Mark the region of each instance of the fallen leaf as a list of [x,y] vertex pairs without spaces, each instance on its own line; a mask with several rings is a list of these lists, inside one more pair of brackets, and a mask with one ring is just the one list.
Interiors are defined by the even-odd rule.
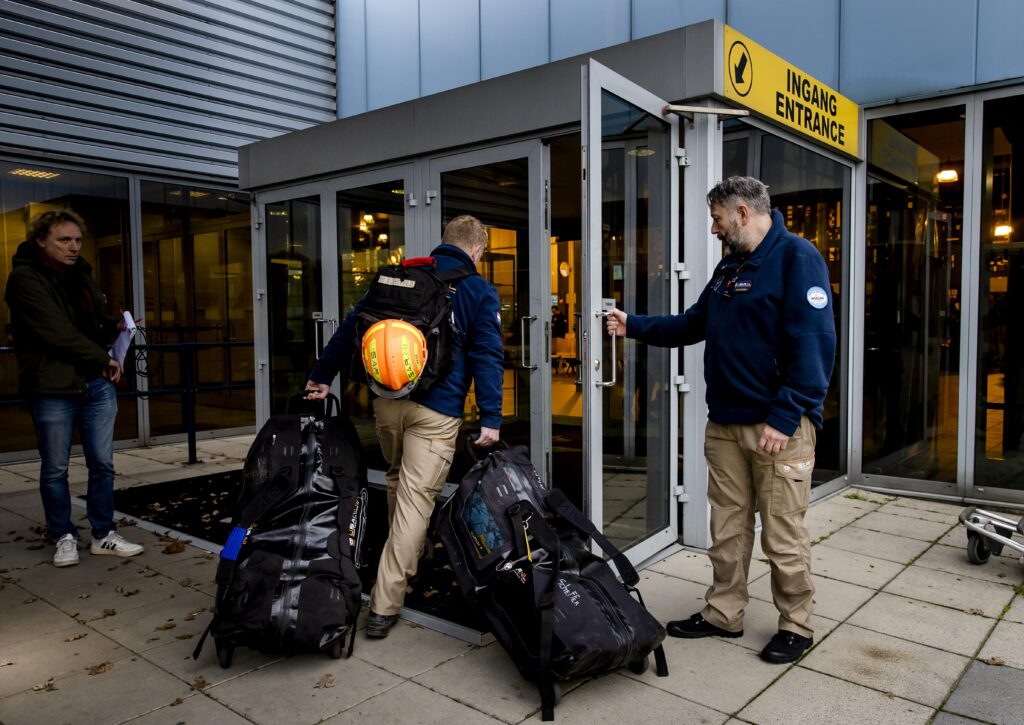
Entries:
[[177,540],[173,540],[164,547],[162,551],[165,554],[177,554],[185,551],[186,547],[185,543]]
[[88,636],[88,633],[77,633],[64,638],[64,642],[71,642],[76,641],[85,637]]
[[896,697],[895,693],[894,693],[890,691],[887,691],[884,693],[887,698],[891,699],[895,699]]
[[968,615],[984,616],[984,611],[980,609],[976,608],[971,608],[965,611]]
[[90,596],[90,594],[86,593],[79,595],[79,598],[82,599],[88,599]]
[[191,685],[191,689],[196,690],[202,690],[210,684],[201,676],[197,676],[195,680]]
[[206,607],[201,607],[186,615],[184,618],[187,621],[191,621],[195,620],[198,615],[206,611]]
[[137,522],[133,519],[129,519],[126,517],[122,517],[118,522],[119,527],[127,527],[136,526]]
[[11,666],[15,664],[13,661],[5,660],[0,660],[0,667],[2,667]]
[[314,686],[314,689],[323,689],[330,688],[335,686],[335,679],[334,675],[330,674],[324,674],[320,679]]
[[183,587],[189,588],[194,586],[194,583],[192,579],[187,577],[179,581],[179,584]]
[[34,684],[32,688],[35,691],[54,691],[57,689],[54,684],[54,678],[49,678],[46,682]]
[[159,572],[151,569],[146,568],[140,571],[141,576],[149,578],[154,577],[159,575]]
[[1001,666],[1005,665],[1005,660],[999,657],[992,657],[988,658],[983,658],[979,660],[979,661],[988,665],[995,666]]
[[156,626],[153,631],[163,631],[172,629],[176,627],[176,624],[173,622],[165,622]]
[[146,640],[147,643],[150,643],[160,641],[160,637],[151,637]]
[[1000,578],[1004,578],[1008,575],[1004,572],[1000,572],[996,575]]
[[39,599],[35,596],[31,596],[23,601],[22,603],[25,604],[29,604],[33,603]]
[[195,635],[193,634],[182,634],[175,637],[178,640],[186,640],[190,639]]
[[85,668],[86,672],[91,676],[102,674],[108,671],[112,668],[112,663],[108,661],[96,665]]
[[179,705],[183,703],[183,700],[180,698],[176,698],[170,705],[171,707]]
[[138,589],[128,589],[122,586],[116,586],[114,591],[128,598],[137,594],[142,590]]

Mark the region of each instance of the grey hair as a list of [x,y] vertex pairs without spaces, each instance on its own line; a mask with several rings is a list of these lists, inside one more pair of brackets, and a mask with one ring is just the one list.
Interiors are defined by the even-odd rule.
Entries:
[[471,251],[475,246],[487,245],[487,234],[484,225],[475,217],[468,215],[460,215],[449,221],[444,230],[441,242],[458,246],[467,251]]
[[753,177],[741,176],[732,176],[716,184],[707,194],[707,201],[709,205],[716,204],[729,207],[737,203],[743,203],[755,213],[769,214],[771,210],[771,203],[767,188],[761,181]]

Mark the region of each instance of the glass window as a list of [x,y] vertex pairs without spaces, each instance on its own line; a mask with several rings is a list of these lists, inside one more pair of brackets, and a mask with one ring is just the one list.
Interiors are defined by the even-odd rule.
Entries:
[[1018,324],[1024,303],[1024,171],[1017,174],[1015,168],[1024,165],[1024,140],[1020,120],[1024,107],[1024,97],[1018,96],[986,102],[984,108],[980,280],[978,330],[978,379],[975,451],[975,485],[1024,490],[1022,438],[1024,434],[1024,323]]
[[156,435],[179,433],[186,429],[180,389],[190,378],[196,386],[195,421],[197,430],[253,426],[255,421],[253,351],[253,300],[249,200],[247,194],[156,182],[142,181],[141,186],[146,342],[151,346],[148,363],[151,434]]
[[863,472],[949,482],[956,481],[958,415],[961,264],[963,209],[964,107],[958,107],[872,120],[869,126],[865,285],[863,420]]
[[[11,260],[19,244],[24,241],[29,220],[39,212],[69,208],[84,218],[85,225],[81,255],[93,268],[93,274],[107,298],[107,311],[114,315],[132,307],[129,255],[129,228],[128,183],[126,178],[70,170],[36,164],[0,161],[0,283],[4,288],[11,269]],[[10,313],[5,303],[0,308],[0,417],[0,453],[35,450],[36,441],[30,416],[19,400],[17,368],[10,335]],[[138,434],[135,396],[130,393],[134,387],[134,367],[129,359],[126,365],[126,381],[119,384],[119,409],[114,435],[117,440],[136,438]]]

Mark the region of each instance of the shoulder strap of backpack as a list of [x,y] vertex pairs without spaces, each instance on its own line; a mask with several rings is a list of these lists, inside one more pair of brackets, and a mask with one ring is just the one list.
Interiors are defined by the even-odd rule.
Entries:
[[436,275],[442,282],[449,283],[479,274],[476,270],[460,265],[461,266],[440,272],[435,272]]
[[581,532],[594,540],[614,561],[619,574],[625,584],[629,586],[635,586],[639,581],[639,576],[631,563],[602,533],[598,531],[592,522],[573,505],[560,489],[551,489],[546,498],[546,503],[557,513]]

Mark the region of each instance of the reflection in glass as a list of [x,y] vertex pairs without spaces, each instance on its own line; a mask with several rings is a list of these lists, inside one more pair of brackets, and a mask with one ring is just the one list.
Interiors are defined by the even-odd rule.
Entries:
[[[602,183],[601,198],[602,220],[600,297],[612,300],[629,314],[666,314],[670,303],[664,272],[667,266],[668,196],[664,187],[669,150],[669,127],[661,120],[603,90],[602,95]],[[603,532],[621,548],[633,545],[669,525],[669,487],[666,470],[669,441],[669,396],[664,392],[669,370],[669,350],[626,340],[616,341],[617,350],[612,351],[612,338],[601,333],[604,362],[617,365],[618,385],[600,389],[603,412]]]
[[[960,342],[959,338],[963,207],[964,107],[960,107],[877,119],[869,123],[869,133],[865,284],[863,428],[863,472],[950,482],[956,481]],[[939,171],[947,167],[958,167],[957,181],[940,181]]]
[[285,413],[288,397],[303,390],[317,353],[313,313],[322,311],[320,256],[321,227],[319,196],[266,204],[265,209],[266,239],[268,259],[267,268],[271,390],[271,414]]
[[[520,338],[524,329],[529,336],[529,323],[522,325],[522,316],[529,315],[529,213],[528,160],[524,158],[450,171],[441,174],[442,229],[434,230],[439,241],[445,223],[462,214],[474,215],[487,227],[488,246],[477,270],[496,287],[499,299],[505,360],[503,388],[503,417],[501,438],[510,445],[530,445],[530,373],[521,367],[522,356],[531,357],[528,341]],[[472,388],[466,402],[466,412],[461,435],[479,428],[478,410]],[[461,447],[457,451],[448,479],[457,482],[473,463]]]
[[[363,296],[373,278],[382,266],[400,263],[405,257],[406,234],[404,210],[404,182],[398,180],[342,191],[337,193],[339,286],[339,307],[342,316],[346,315]],[[360,384],[348,384],[344,393],[347,399],[347,409],[362,441],[367,465],[370,469],[387,470],[387,465],[380,450],[376,435],[371,401],[368,386]],[[324,335],[328,338],[333,330],[327,328]]]
[[1024,329],[1021,313],[1024,306],[1024,143],[1020,120],[1024,107],[1024,98],[1018,96],[986,102],[984,108],[981,238],[980,291],[979,295],[977,420],[975,435],[975,486],[1024,489],[1024,447]]
[[846,473],[847,406],[844,361],[847,336],[846,319],[844,315],[844,280],[843,239],[849,237],[849,207],[851,172],[849,168],[801,146],[769,134],[763,134],[761,149],[761,180],[768,186],[773,207],[779,209],[788,230],[806,239],[815,245],[826,261],[833,298],[833,310],[837,339],[837,346],[833,373],[824,405],[822,430],[817,433],[816,460],[813,478],[815,484],[826,482]]
[[[70,209],[78,213],[85,221],[81,256],[93,267],[93,274],[107,298],[107,311],[113,315],[131,307],[132,292],[130,270],[128,179],[34,164],[0,162],[0,296],[11,270],[11,260],[19,244],[25,240],[29,219],[44,211]],[[17,364],[11,346],[9,308],[0,303],[0,449],[0,453],[27,451],[34,455],[36,442],[33,425],[27,409],[19,403]],[[125,379],[119,386],[118,414],[114,433],[115,441],[138,437],[136,401],[135,396],[123,394],[135,389],[134,363],[130,358],[126,363]]]
[[[200,390],[196,397],[195,422],[197,431],[254,426],[255,420],[253,352],[253,300],[249,201],[247,194],[155,182],[141,181],[146,343],[156,346],[148,355],[148,378],[152,435],[181,433],[186,426],[180,392],[159,393],[179,389],[189,375]],[[165,347],[189,343],[204,343],[199,349]]]

